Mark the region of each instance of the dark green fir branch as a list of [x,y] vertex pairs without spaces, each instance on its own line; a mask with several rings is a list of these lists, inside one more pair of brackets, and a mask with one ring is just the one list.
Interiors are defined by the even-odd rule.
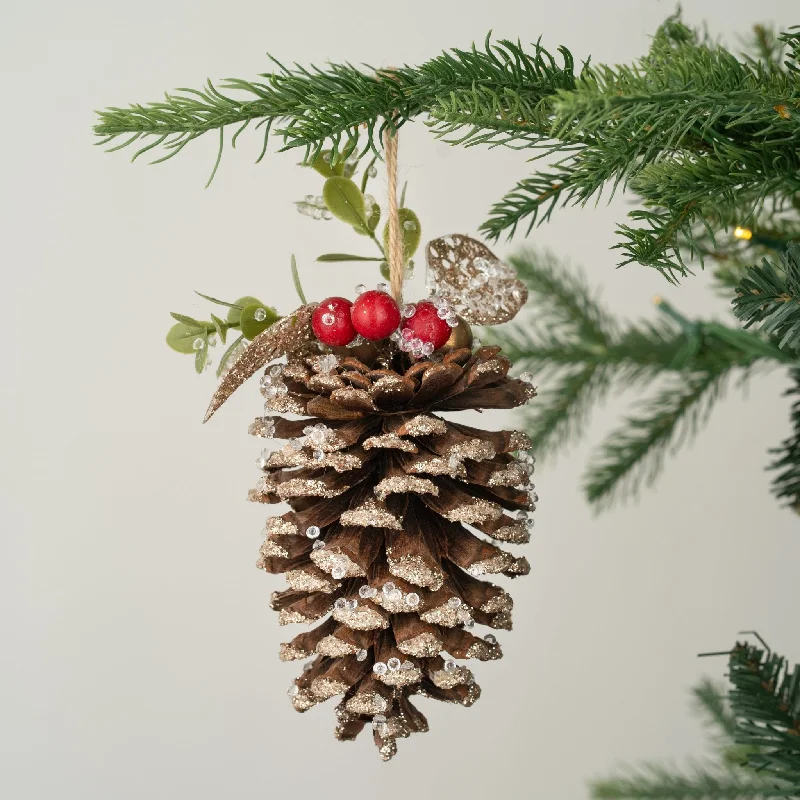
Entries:
[[746,327],[756,326],[776,339],[780,347],[793,352],[800,350],[800,244],[790,243],[783,255],[773,261],[765,258],[760,266],[752,267],[737,288],[737,296],[733,301],[734,312]]
[[746,763],[761,776],[783,787],[783,797],[800,797],[800,665],[791,666],[785,658],[754,645],[739,643],[732,651],[729,663],[729,677],[732,687],[729,693],[729,701],[736,720],[735,739],[737,743],[752,748]]
[[800,513],[800,370],[791,370],[792,385],[785,393],[794,400],[791,410],[790,419],[792,430],[791,435],[784,439],[778,448],[771,451],[775,458],[768,468],[776,473],[772,483],[773,494],[783,503]]

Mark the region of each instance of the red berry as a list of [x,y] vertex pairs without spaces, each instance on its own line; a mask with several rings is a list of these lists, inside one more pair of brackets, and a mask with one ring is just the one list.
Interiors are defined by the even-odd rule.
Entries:
[[398,305],[392,297],[384,292],[375,290],[371,290],[362,293],[355,301],[352,307],[351,316],[353,326],[357,332],[367,339],[372,340],[379,340],[387,337],[397,329],[401,317]]
[[345,298],[339,297],[330,297],[320,303],[312,315],[312,328],[316,336],[322,343],[332,346],[344,346],[350,343],[356,336],[356,331],[351,320],[351,302]]
[[423,301],[416,304],[415,313],[403,322],[403,330],[410,330],[413,336],[408,338],[417,338],[423,342],[432,344],[435,351],[443,346],[449,338],[452,331],[451,326],[443,319],[438,316],[438,310],[434,304],[428,301]]

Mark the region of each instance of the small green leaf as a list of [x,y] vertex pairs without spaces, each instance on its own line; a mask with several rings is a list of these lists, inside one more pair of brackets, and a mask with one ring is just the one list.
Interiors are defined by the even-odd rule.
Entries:
[[223,306],[230,308],[236,308],[238,307],[234,304],[214,298],[199,292],[195,290],[195,294],[215,304]]
[[367,261],[379,262],[383,260],[381,257],[370,257],[351,254],[335,253],[319,255],[316,260],[319,262],[324,262]]
[[202,373],[206,365],[208,358],[208,340],[205,338],[203,347],[196,351],[195,360],[195,369],[198,374]]
[[389,265],[387,261],[382,261],[379,268],[381,276],[387,281],[391,280]]
[[294,285],[300,300],[303,305],[307,304],[307,302],[300,279],[297,267],[295,255],[291,254],[291,269]]
[[214,325],[217,333],[222,343],[225,344],[226,342],[227,328],[227,324],[217,316],[211,313],[211,318]]
[[238,324],[240,320],[243,308],[248,305],[261,302],[257,298],[250,296],[245,296],[238,299],[228,312],[227,317],[227,321],[230,323]]
[[238,346],[245,338],[243,334],[235,340],[222,356],[216,371],[216,376],[220,377],[225,366],[232,356]]
[[[270,326],[280,318],[275,309],[267,306],[259,302],[255,302],[245,306],[241,313],[240,326],[242,333],[248,340],[252,340],[259,334]],[[262,320],[256,319],[256,314],[262,309],[266,312],[266,317]]]
[[205,330],[206,324],[191,317],[173,312],[170,312],[170,315],[178,322],[193,326]]
[[332,150],[325,150],[320,153],[311,165],[319,174],[326,178],[344,175],[344,158],[340,155],[338,162],[331,166]]
[[[411,209],[405,208],[399,208],[398,215],[400,222],[400,231],[402,236],[403,244],[404,259],[407,260],[415,253],[420,243],[421,237],[421,228],[419,220],[417,216]],[[389,225],[388,222],[384,228],[383,238],[385,250],[388,252],[389,244]]]
[[381,215],[381,210],[379,205],[376,203],[373,205],[368,217],[367,218],[367,223],[370,231],[374,232],[376,229],[380,219]]
[[195,326],[187,325],[183,323],[178,323],[170,328],[166,336],[166,342],[170,348],[179,353],[186,354],[192,354],[194,351],[193,343],[199,337],[205,336],[205,329],[201,329]]
[[364,202],[364,197],[356,184],[347,178],[336,176],[327,179],[323,188],[323,197],[327,207],[335,217],[351,225],[355,228],[366,229],[366,216]]

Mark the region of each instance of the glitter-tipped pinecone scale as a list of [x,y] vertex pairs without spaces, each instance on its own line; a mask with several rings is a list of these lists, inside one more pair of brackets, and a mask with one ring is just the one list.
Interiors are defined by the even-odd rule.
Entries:
[[253,435],[291,440],[282,449],[262,457],[263,475],[249,499],[266,503],[288,502],[291,512],[269,519],[258,566],[272,573],[285,573],[290,588],[273,594],[272,605],[279,613],[281,624],[324,622],[281,646],[281,660],[313,658],[289,690],[294,707],[301,712],[335,695],[344,695],[337,708],[336,738],[352,741],[367,724],[384,761],[396,753],[396,739],[428,728],[425,718],[409,701],[414,694],[469,706],[481,693],[469,670],[452,659],[496,660],[502,653],[492,634],[480,638],[471,632],[475,624],[510,630],[512,599],[503,589],[478,577],[489,574],[520,575],[529,572],[529,563],[473,534],[466,525],[500,542],[525,543],[530,537],[526,512],[535,508],[529,456],[513,457],[512,453],[529,449],[528,437],[518,432],[489,432],[445,421],[432,412],[471,409],[506,409],[521,405],[536,394],[530,383],[507,377],[510,362],[491,346],[473,353],[467,349],[451,351],[438,363],[427,361],[409,366],[406,355],[396,355],[390,369],[380,369],[352,357],[316,356],[269,369],[261,385],[270,409],[306,416],[296,422],[279,416],[258,417],[249,430]]

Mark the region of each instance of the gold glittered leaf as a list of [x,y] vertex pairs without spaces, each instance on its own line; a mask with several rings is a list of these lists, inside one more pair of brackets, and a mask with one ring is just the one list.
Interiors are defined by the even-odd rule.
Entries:
[[428,283],[434,286],[437,294],[449,300],[460,317],[469,323],[487,325],[499,324],[511,320],[526,302],[528,295],[527,288],[517,277],[514,268],[496,257],[482,242],[460,234],[453,234],[432,241],[427,245],[426,252],[428,271]]
[[312,313],[318,304],[312,303],[301,307],[272,325],[253,339],[240,356],[236,360],[220,383],[212,398],[204,418],[205,423],[232,394],[241,385],[259,369],[269,362],[286,354],[297,352],[316,340],[311,325]]

